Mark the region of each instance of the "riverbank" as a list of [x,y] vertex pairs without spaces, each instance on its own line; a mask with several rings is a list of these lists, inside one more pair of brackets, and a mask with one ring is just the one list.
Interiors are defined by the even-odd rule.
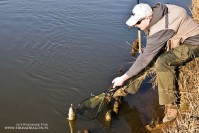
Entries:
[[177,118],[172,124],[167,126],[163,129],[161,130],[164,132],[169,132],[190,133],[194,133],[199,132],[199,107],[198,109],[199,101],[199,58],[197,58],[193,60],[185,65],[180,67],[179,77],[178,81],[180,96],[179,113]]

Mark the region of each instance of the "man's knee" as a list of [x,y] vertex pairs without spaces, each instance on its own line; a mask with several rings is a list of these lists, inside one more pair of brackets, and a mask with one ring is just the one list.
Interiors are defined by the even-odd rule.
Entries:
[[159,57],[156,61],[155,65],[156,71],[160,71],[165,67],[166,63],[164,57],[160,56],[162,57]]
[[165,53],[161,55],[160,55],[156,61],[155,65],[157,73],[158,72],[163,71],[167,71],[168,69],[172,69],[174,68],[170,65],[171,61],[172,63],[174,59],[175,60],[176,57],[172,54],[173,53],[169,51]]

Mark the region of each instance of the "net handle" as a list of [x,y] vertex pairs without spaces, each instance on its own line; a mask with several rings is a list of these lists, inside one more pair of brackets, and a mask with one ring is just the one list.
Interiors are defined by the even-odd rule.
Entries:
[[121,86],[116,86],[116,87],[111,89],[106,92],[106,94],[113,93],[115,93],[120,87]]

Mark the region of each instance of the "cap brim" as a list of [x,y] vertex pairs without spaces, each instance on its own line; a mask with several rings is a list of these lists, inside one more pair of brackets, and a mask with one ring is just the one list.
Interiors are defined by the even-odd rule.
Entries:
[[133,27],[139,20],[140,19],[135,17],[137,16],[131,16],[126,22],[127,25],[131,27]]

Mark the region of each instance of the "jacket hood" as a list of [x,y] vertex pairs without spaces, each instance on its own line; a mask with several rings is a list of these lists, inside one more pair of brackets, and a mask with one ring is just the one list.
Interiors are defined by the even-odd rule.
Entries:
[[151,27],[161,19],[164,18],[162,17],[168,13],[168,9],[166,5],[165,4],[157,3],[153,8],[152,6],[153,13],[152,18],[149,25],[149,30],[150,28]]

